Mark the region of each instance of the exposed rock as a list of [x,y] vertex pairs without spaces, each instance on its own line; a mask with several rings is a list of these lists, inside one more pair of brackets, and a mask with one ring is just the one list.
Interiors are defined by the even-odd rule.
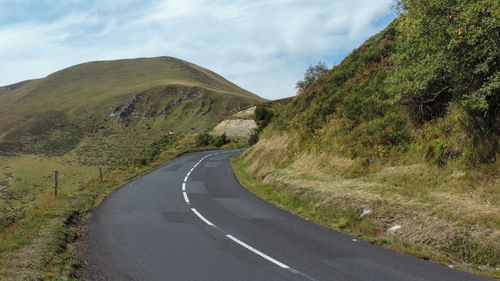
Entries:
[[253,117],[254,114],[257,107],[256,106],[252,106],[244,110],[238,112],[233,115],[234,117],[241,118],[249,118]]
[[393,226],[388,229],[387,230],[386,232],[390,234],[394,234],[395,233],[400,229],[401,229],[401,225],[396,224],[396,225]]
[[212,134],[215,135],[222,135],[224,132],[228,136],[249,137],[256,128],[257,130],[257,125],[254,120],[246,119],[238,119],[236,120],[225,120],[220,123],[213,129]]
[[362,217],[371,213],[372,213],[372,210],[370,209],[364,209],[361,215],[359,216]]
[[142,97],[138,95],[136,95],[132,100],[128,101],[126,105],[124,106],[120,105],[115,108],[109,116],[112,117],[118,115],[117,125],[121,125],[123,119],[129,116],[130,115],[137,115],[137,113],[134,114],[135,104],[142,101]]
[[112,117],[116,116],[119,112],[121,107],[122,106],[118,106],[111,112],[109,116]]
[[[202,103],[199,111],[203,113],[201,114],[204,115],[210,112],[215,101],[210,97],[208,96],[209,97],[205,97],[202,101]],[[203,112],[201,111],[206,107],[207,107]]]

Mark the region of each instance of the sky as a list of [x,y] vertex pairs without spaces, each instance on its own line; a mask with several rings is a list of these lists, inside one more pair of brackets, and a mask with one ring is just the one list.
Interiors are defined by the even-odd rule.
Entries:
[[7,85],[29,79],[44,77],[54,72],[73,65],[90,61],[144,57],[171,56],[191,62],[216,72],[239,86],[268,99],[276,99],[296,95],[295,83],[302,78],[308,66],[323,60],[330,67],[341,62],[344,57],[370,37],[387,26],[397,16],[392,8],[393,0],[184,0],[0,0],[0,85]]

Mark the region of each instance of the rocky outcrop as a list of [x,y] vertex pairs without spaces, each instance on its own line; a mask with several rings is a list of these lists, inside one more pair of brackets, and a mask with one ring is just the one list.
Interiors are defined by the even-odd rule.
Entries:
[[128,116],[134,111],[135,105],[137,103],[141,101],[143,97],[136,95],[132,100],[128,101],[126,105],[121,105],[117,106],[109,116],[112,117],[117,116],[120,118],[124,118]]
[[220,123],[213,129],[212,134],[215,135],[221,135],[225,133],[227,136],[244,137],[250,137],[253,131],[257,129],[257,125],[255,121],[250,119],[236,119],[232,120],[225,120]]
[[133,114],[137,103],[138,103],[142,101],[142,97],[138,95],[135,95],[133,99],[129,101],[124,105],[120,105],[115,108],[109,116],[111,117],[118,116],[117,123],[119,125],[121,125],[122,121],[130,115]]
[[252,106],[248,108],[240,111],[234,114],[233,117],[242,118],[252,118],[254,115],[255,111],[257,107],[258,106]]

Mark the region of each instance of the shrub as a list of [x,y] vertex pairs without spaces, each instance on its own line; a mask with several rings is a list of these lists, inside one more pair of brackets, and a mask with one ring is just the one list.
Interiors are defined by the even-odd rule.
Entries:
[[216,139],[215,144],[216,147],[220,147],[228,143],[229,143],[229,141],[226,136],[226,135],[225,131],[223,134]]
[[195,144],[197,147],[208,146],[212,141],[212,137],[207,133],[209,132],[206,132],[198,134],[195,140]]
[[304,76],[303,80],[297,82],[296,87],[299,93],[303,92],[305,89],[311,85],[328,72],[328,68],[324,62],[319,62],[314,66],[310,65],[307,70]]
[[254,130],[252,134],[250,135],[250,139],[249,137],[248,143],[250,146],[256,144],[258,142],[259,138],[259,132],[258,130]]

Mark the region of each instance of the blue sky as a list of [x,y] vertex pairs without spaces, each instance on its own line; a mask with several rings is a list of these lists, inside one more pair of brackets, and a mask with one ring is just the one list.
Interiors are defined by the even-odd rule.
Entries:
[[28,79],[39,78],[69,66],[89,61],[142,57],[171,56],[186,60],[215,71],[240,86],[268,99],[275,99],[295,95],[295,83],[302,78],[307,66],[322,60],[330,66],[339,62],[356,47],[389,24],[397,16],[391,8],[393,0],[185,0],[105,0],[59,0],[43,1],[15,0],[0,0],[0,85],[6,85]]

